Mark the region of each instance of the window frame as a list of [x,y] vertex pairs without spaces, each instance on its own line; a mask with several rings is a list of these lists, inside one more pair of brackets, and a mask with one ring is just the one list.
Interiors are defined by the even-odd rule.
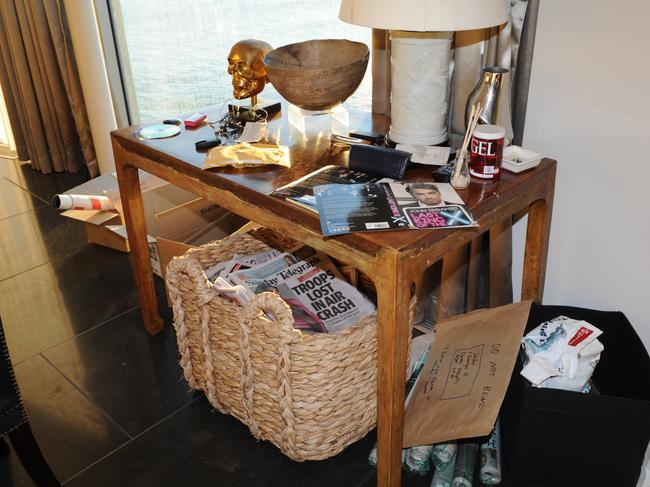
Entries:
[[129,80],[130,73],[124,73],[122,67],[128,64],[122,63],[117,45],[118,39],[116,35],[124,35],[122,30],[116,28],[116,24],[111,9],[111,0],[93,0],[99,29],[99,34],[103,52],[110,90],[113,101],[115,116],[119,127],[125,127],[140,122],[135,115],[137,111],[134,96],[130,96],[126,86]]
[[[133,89],[127,89],[127,86],[133,86],[133,79],[129,67],[128,59],[124,60],[120,57],[119,43],[127,50],[127,44],[124,29],[116,22],[113,9],[120,9],[119,1],[109,0],[92,0],[96,11],[100,40],[104,55],[106,69],[118,127],[124,127],[140,123],[137,107],[137,99]],[[387,30],[372,29],[370,47],[371,53],[371,62],[368,68],[370,72],[371,94],[371,113],[390,115],[390,42]]]

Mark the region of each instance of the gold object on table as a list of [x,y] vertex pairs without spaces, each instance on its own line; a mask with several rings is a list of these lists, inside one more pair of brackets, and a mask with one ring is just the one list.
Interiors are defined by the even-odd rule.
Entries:
[[268,81],[268,76],[263,61],[264,56],[274,48],[271,45],[263,41],[254,39],[249,39],[240,41],[233,45],[228,56],[228,73],[232,76],[232,80],[234,97],[239,100],[249,98],[253,107],[257,104],[257,95],[264,89],[265,85]]

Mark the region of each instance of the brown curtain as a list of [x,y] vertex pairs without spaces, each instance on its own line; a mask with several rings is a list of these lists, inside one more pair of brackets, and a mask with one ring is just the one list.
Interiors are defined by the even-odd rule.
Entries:
[[91,177],[98,175],[98,166],[89,126],[70,35],[62,0],[0,0],[0,77],[19,158],[23,160],[30,160],[33,168],[44,173],[57,172],[78,172],[81,163],[87,165]]

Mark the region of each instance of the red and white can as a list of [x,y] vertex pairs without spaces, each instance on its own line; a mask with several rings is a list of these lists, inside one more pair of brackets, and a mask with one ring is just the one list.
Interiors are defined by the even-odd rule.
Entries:
[[477,125],[472,136],[470,144],[470,162],[469,166],[470,174],[476,177],[484,179],[499,179],[501,174],[501,164],[502,160],[505,135],[505,128],[495,125]]

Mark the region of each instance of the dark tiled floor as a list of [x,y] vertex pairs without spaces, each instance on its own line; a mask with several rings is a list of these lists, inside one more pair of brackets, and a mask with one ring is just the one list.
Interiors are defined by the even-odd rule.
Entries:
[[138,303],[127,257],[112,250],[92,245],[84,245],[83,249],[55,261],[39,266],[0,282],[0,300],[3,322],[11,324],[6,333],[14,362],[20,362],[63,341],[136,307]]
[[0,177],[0,220],[25,212],[37,207],[44,206],[45,202],[39,199],[7,179]]
[[46,205],[10,216],[0,221],[0,246],[2,250],[3,260],[0,270],[0,281],[10,277],[36,267],[53,261],[89,246],[83,226],[77,222],[68,218],[61,217],[56,210]]
[[[84,175],[40,175],[21,163],[0,159],[0,247],[3,261],[0,271],[0,311],[19,382],[35,435],[58,478],[71,486],[167,486],[192,485],[245,486],[365,486],[374,473],[365,460],[374,440],[368,437],[329,461],[299,463],[290,461],[269,443],[256,441],[242,424],[213,410],[202,395],[190,390],[182,378],[172,327],[152,338],[142,327],[127,255],[87,243],[82,224],[61,217],[47,205],[52,195],[81,183]],[[0,486],[33,485],[10,446],[0,446]],[[168,321],[171,316],[162,299],[161,311]]]
[[0,169],[0,175],[5,177],[43,201],[49,203],[55,194],[63,192],[88,180],[88,174],[85,168],[74,174],[66,173],[52,173],[46,176],[39,172],[32,169],[29,162],[11,161],[12,165]]
[[[82,335],[67,341],[45,352],[44,356],[88,397],[98,404],[131,436],[135,436],[187,404],[194,397],[184,379],[178,363],[178,355],[173,328],[169,327],[152,338],[142,327],[139,308],[114,318],[108,325],[98,327]],[[171,323],[171,311],[165,305],[162,315],[167,323]]]
[[[224,416],[214,411],[202,396],[189,405],[143,434],[113,456],[110,461],[83,472],[69,483],[74,486],[96,485],[101,486],[119,485],[128,486],[150,485],[161,486],[195,485],[240,486],[256,486],[260,487],[281,486],[292,487],[307,486],[359,486],[372,473],[365,461],[367,453],[373,445],[369,440],[359,442],[346,450],[335,458],[320,462],[292,462],[278,452],[274,446],[266,442],[258,442],[248,433],[247,428],[230,416]],[[123,464],[127,466],[122,472],[115,466]]]
[[32,428],[39,442],[45,456],[56,471],[59,478],[64,479],[68,478],[89,464],[98,460],[127,441],[130,437],[94,403],[39,354],[15,367],[16,375],[30,419]]
[[[214,411],[201,394],[190,392],[182,379],[172,327],[153,338],[143,331],[127,255],[87,244],[82,224],[61,217],[46,204],[54,194],[84,182],[84,175],[40,175],[25,165],[0,158],[0,254],[0,313],[33,430],[44,453],[59,479],[69,486],[217,486],[298,487],[307,486],[370,487],[375,483],[374,469],[367,465],[367,456],[374,442],[372,434],[328,461],[299,463],[288,460],[272,444],[256,441],[239,421]],[[0,486],[33,486],[11,447],[0,443]],[[430,478],[415,478],[404,476],[403,486],[429,486]],[[169,310],[163,306],[162,312],[169,321]]]

